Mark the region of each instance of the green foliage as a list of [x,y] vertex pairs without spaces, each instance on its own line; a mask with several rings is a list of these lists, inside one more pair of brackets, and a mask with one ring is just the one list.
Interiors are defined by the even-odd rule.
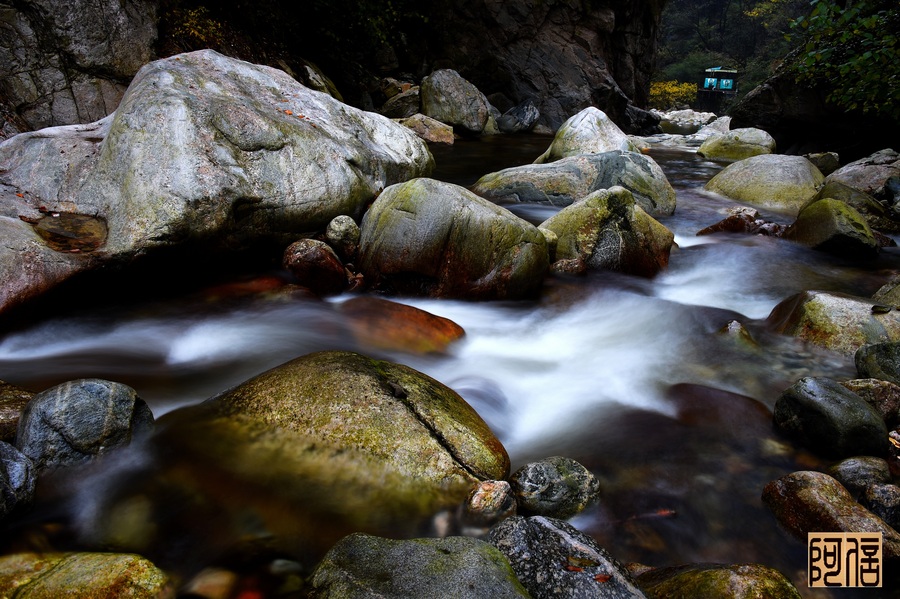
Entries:
[[697,97],[698,87],[696,83],[687,83],[672,80],[672,81],[655,82],[651,83],[649,101],[650,107],[665,110],[681,104],[693,104]]
[[861,0],[848,2],[843,6],[831,0],[811,0],[812,10],[808,16],[796,19],[792,25],[803,44],[793,68],[797,74],[798,82],[823,83],[829,87],[828,100],[838,106],[900,121],[900,47],[897,42],[900,29],[900,7],[895,0]]

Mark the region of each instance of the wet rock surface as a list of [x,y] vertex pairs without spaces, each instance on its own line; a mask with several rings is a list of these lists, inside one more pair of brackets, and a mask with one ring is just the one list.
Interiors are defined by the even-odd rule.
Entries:
[[760,597],[772,599],[801,599],[797,589],[781,572],[761,564],[695,564],[654,569],[640,575],[636,579],[638,584],[650,598],[687,597],[700,599],[726,597],[737,599],[750,599]]
[[519,513],[525,516],[539,515],[560,519],[567,519],[582,511],[590,504],[599,499],[600,487],[599,482],[593,474],[581,464],[574,460],[560,456],[552,456],[539,461],[526,464],[509,477],[515,495]]
[[0,441],[0,524],[16,510],[22,510],[30,505],[34,494],[37,474],[30,459],[8,443]]

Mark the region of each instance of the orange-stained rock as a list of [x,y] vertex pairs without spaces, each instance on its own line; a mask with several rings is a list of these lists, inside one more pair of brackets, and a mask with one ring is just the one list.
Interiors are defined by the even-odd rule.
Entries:
[[341,303],[338,310],[347,317],[347,324],[360,344],[373,348],[402,351],[410,353],[438,353],[445,352],[450,344],[464,336],[465,332],[461,326],[450,320],[411,306],[376,297],[360,296]]

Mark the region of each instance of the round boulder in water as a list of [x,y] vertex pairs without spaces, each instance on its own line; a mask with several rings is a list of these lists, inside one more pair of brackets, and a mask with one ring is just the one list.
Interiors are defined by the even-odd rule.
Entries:
[[535,160],[535,164],[549,163],[564,158],[581,154],[600,153],[612,151],[625,151],[636,152],[637,148],[625,133],[602,111],[595,107],[587,107],[564,122],[557,131],[549,148],[539,157]]
[[328,225],[325,233],[327,241],[341,259],[348,261],[355,260],[359,245],[360,231],[359,226],[353,218],[347,215],[340,215],[331,220]]
[[774,409],[774,421],[776,428],[822,455],[839,458],[861,455],[881,456],[886,452],[888,443],[887,429],[880,415],[860,397],[837,382],[823,377],[807,377],[799,380],[782,394],[776,402]]
[[442,69],[433,72],[422,80],[420,90],[422,113],[444,123],[459,127],[471,133],[478,134],[484,130],[489,118],[489,104],[485,96],[471,83],[459,75],[459,73],[451,69]]
[[344,538],[331,549],[313,573],[309,597],[359,599],[377,597],[455,597],[528,598],[529,594],[517,579],[506,558],[493,546],[481,540],[465,537],[450,537],[442,539],[427,538],[407,540],[395,540],[357,533]]
[[735,599],[755,599],[761,597],[769,599],[800,599],[801,596],[794,585],[779,571],[761,564],[690,564],[678,566],[661,568],[651,570],[637,577],[637,583],[650,597],[724,597]]
[[371,286],[387,292],[469,299],[519,299],[535,295],[541,287],[550,263],[546,239],[536,227],[507,210],[473,194],[463,187],[430,179],[421,178],[388,187],[371,206],[362,221],[360,245],[360,269]]
[[299,284],[320,295],[334,295],[343,291],[347,285],[347,278],[344,267],[340,259],[328,244],[314,239],[302,239],[293,243],[285,250],[283,258],[283,266],[295,276]]
[[598,499],[599,493],[599,480],[585,467],[574,459],[558,456],[554,456],[524,465],[509,478],[516,497],[518,508],[524,515],[538,515],[564,519],[570,518]]
[[900,530],[900,488],[896,485],[888,483],[881,483],[868,486],[860,499],[861,503],[890,526],[896,530]]
[[878,255],[879,243],[863,216],[849,204],[829,197],[814,202],[801,209],[795,222],[785,230],[783,237],[815,249],[848,258],[872,259]]
[[862,377],[879,379],[900,385],[900,343],[896,342],[876,343],[862,346],[856,352],[854,358],[858,374]]
[[764,130],[753,128],[741,128],[728,131],[720,135],[712,135],[704,141],[698,150],[698,154],[712,160],[729,160],[733,161],[742,160],[754,156],[774,153],[776,145],[774,138]]
[[79,464],[112,450],[129,444],[135,436],[149,432],[153,425],[153,416],[148,406],[132,388],[123,384],[99,379],[82,379],[61,384],[37,394],[26,406],[19,423],[16,446],[33,461],[38,470]]
[[883,202],[888,205],[895,205],[900,197],[900,152],[892,149],[884,149],[862,159],[849,163],[827,176],[826,182],[839,182],[864,192]]
[[883,458],[871,456],[856,456],[842,460],[830,467],[828,473],[838,481],[849,491],[857,496],[864,492],[867,487],[874,484],[890,483],[892,479],[889,465]]
[[820,171],[808,160],[800,156],[763,154],[732,163],[713,177],[705,186],[707,190],[750,204],[795,214],[810,200],[816,195],[824,178]]
[[540,112],[533,100],[528,100],[505,112],[497,121],[497,125],[500,131],[504,133],[515,133],[532,130],[540,117]]

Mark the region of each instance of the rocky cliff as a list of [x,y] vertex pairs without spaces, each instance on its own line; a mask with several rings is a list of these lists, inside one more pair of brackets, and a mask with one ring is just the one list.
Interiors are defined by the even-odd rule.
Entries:
[[[645,105],[656,44],[656,34],[665,0],[635,3],[624,0],[453,0],[441,3],[422,2],[420,11],[428,16],[381,40],[377,48],[355,37],[340,43],[321,43],[321,24],[304,11],[291,10],[280,0],[259,0],[251,7],[233,0],[208,5],[209,22],[225,35],[198,36],[206,45],[194,47],[170,43],[172,1],[136,0],[125,3],[114,0],[8,0],[0,3],[0,140],[21,131],[55,125],[91,122],[113,111],[134,73],[155,56],[208,47],[239,58],[291,70],[299,55],[325,66],[349,103],[366,108],[370,93],[377,93],[376,82],[384,75],[401,73],[419,79],[438,68],[453,68],[499,102],[513,105],[532,100],[541,111],[540,123],[555,130],[566,118],[591,105],[601,108],[624,130],[637,133],[655,129],[657,119],[637,107]],[[304,69],[292,69],[299,79]]]

